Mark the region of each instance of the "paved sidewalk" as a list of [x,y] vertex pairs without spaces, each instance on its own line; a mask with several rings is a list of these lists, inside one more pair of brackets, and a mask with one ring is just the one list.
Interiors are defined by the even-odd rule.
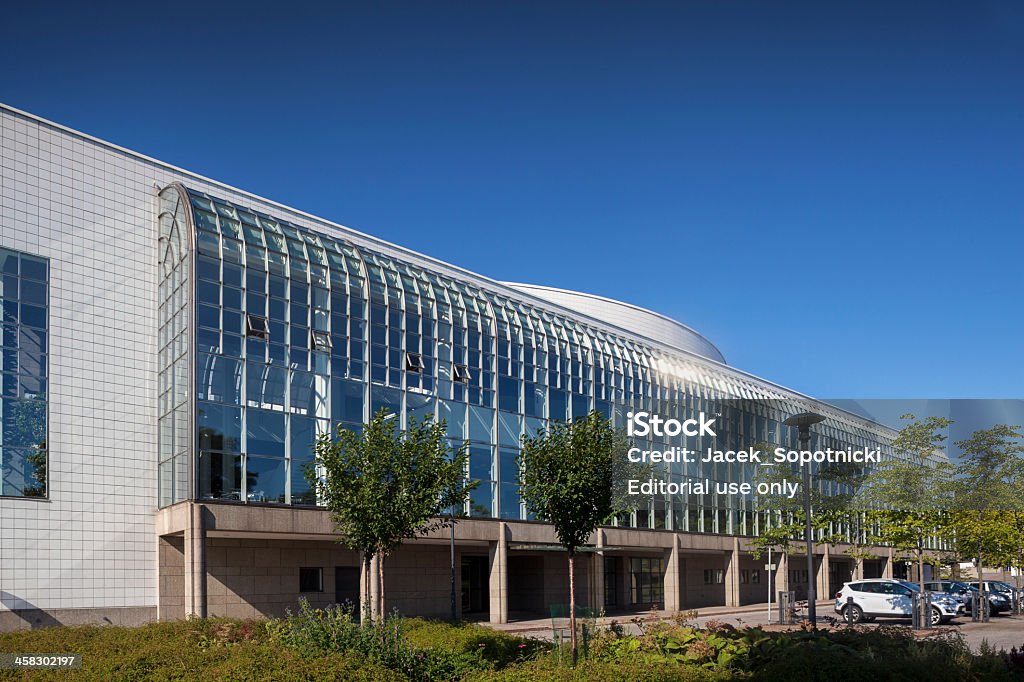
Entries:
[[[998,649],[1008,650],[1014,647],[1024,650],[1024,616],[999,615],[992,618],[989,623],[972,622],[970,617],[960,616],[947,625],[939,626],[935,631],[957,631],[961,633],[970,647],[977,651],[983,640]],[[696,609],[698,614],[694,622],[702,626],[713,619],[736,627],[762,626],[769,623],[767,604],[736,607],[709,607]],[[529,617],[498,625],[482,624],[499,631],[546,640],[552,640],[552,618]],[[616,613],[598,619],[598,626],[607,626],[614,621],[622,625],[627,633],[638,634],[638,629],[632,621],[635,617],[642,619],[650,616],[652,611],[636,611],[625,613]],[[817,613],[819,625],[824,624],[822,619],[836,617],[833,600],[817,602]],[[876,627],[880,625],[896,625],[909,626],[909,619],[884,619],[861,627]],[[675,614],[667,611],[653,611],[660,619],[669,619]],[[778,613],[776,605],[773,609],[773,617],[777,619]]]
[[[736,607],[720,606],[694,609],[697,613],[696,624],[703,625],[712,620],[722,621],[737,627],[763,625],[769,622],[767,604],[755,604]],[[517,634],[546,639],[550,639],[552,631],[552,619],[532,616],[518,619],[513,616],[508,624],[495,624],[481,623],[493,629],[512,634]],[[598,619],[597,626],[606,626],[614,622],[623,625],[627,632],[636,632],[636,627],[631,621],[636,618],[645,619],[653,614],[663,620],[671,619],[675,612],[661,610],[651,611],[637,611],[610,614]],[[819,618],[833,615],[833,600],[817,601],[817,613]],[[772,605],[773,618],[778,618],[778,605]]]

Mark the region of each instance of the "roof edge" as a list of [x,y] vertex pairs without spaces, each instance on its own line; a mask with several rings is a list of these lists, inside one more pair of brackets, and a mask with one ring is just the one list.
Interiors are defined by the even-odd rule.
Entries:
[[723,359],[724,364],[724,355],[718,347],[708,337],[685,324],[656,311],[630,303],[595,294],[556,287],[517,282],[501,281],[502,284],[518,289],[520,288],[545,290],[589,298],[600,301],[610,303],[641,312],[661,319],[677,326],[696,336],[710,345]]

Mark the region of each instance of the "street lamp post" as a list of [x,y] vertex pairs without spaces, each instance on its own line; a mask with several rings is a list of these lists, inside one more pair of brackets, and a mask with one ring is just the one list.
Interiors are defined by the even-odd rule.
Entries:
[[[812,628],[816,627],[816,595],[810,497],[810,465],[804,465],[803,470],[805,527],[808,583],[807,591],[808,611],[808,619]],[[783,422],[786,426],[799,427],[799,442],[801,450],[809,450],[810,444],[810,427],[824,420],[824,416],[810,412],[805,412],[790,417]]]
[[450,616],[453,623],[457,622],[456,581],[456,568],[455,561],[456,557],[455,544],[455,520],[454,515],[449,515],[450,539]]

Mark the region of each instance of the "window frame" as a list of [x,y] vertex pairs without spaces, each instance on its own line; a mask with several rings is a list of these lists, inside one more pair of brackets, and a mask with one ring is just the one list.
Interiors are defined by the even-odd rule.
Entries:
[[[323,567],[299,567],[299,593],[320,593],[324,592]],[[306,581],[311,575],[315,577],[316,587],[312,589],[308,589],[309,585]]]
[[410,351],[406,351],[405,356],[405,371],[421,374],[424,372],[425,367],[422,354],[417,352]]
[[[267,317],[251,313],[246,313],[246,337],[258,338],[268,342],[270,338],[269,323]],[[261,330],[255,323],[257,321],[263,325]]]
[[311,349],[321,351],[329,351],[333,348],[330,333],[326,331],[315,329],[310,329],[310,345]]

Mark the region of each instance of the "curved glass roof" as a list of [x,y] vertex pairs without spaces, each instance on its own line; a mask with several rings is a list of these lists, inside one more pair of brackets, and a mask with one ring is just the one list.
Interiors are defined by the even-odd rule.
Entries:
[[685,401],[687,395],[719,400],[786,400],[790,408],[803,407],[824,413],[834,428],[872,440],[892,438],[893,432],[886,427],[699,356],[672,348],[589,318],[575,315],[546,300],[495,283],[493,289],[482,282],[469,281],[385,254],[368,244],[320,232],[187,188],[196,229],[196,249],[201,253],[306,280],[316,286],[363,295],[368,289],[371,298],[436,319],[450,321],[453,315],[463,324],[496,340],[530,340],[579,367],[581,377],[592,367],[607,375],[602,383],[609,391],[608,400],[629,404],[629,397]]

